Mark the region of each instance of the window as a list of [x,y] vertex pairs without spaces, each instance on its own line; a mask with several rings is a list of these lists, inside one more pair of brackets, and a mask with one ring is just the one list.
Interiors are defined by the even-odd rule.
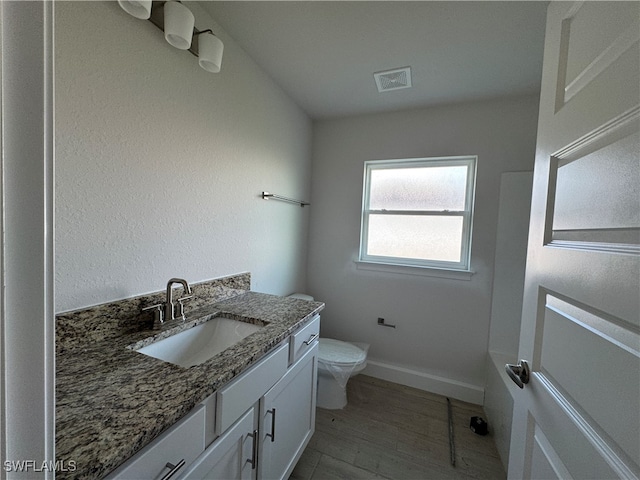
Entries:
[[476,165],[476,156],[452,157],[369,161],[365,162],[364,184],[360,249],[360,261],[383,264],[413,266],[465,271],[470,270],[471,233]]

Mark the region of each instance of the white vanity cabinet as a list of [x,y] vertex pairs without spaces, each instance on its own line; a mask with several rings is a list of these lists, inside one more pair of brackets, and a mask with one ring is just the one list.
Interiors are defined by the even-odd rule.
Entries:
[[[181,479],[196,480],[287,479],[315,431],[318,338],[320,317],[318,316],[301,329],[290,336],[289,341],[277,348],[249,370],[218,391],[216,395],[216,432],[221,435],[206,450],[190,469],[186,471]],[[253,425],[247,419],[255,417]],[[210,466],[209,470],[200,464]]]
[[260,401],[260,440],[258,461],[259,478],[267,480],[288,478],[304,450],[314,432],[317,379],[317,357],[318,345],[315,341],[310,348],[264,396]]
[[[261,397],[248,395],[257,383],[264,385],[265,371],[259,367],[248,372],[222,392],[223,403],[218,397],[218,405],[226,403],[235,410],[238,405],[253,399],[251,407],[230,427],[225,430],[179,478],[183,480],[231,480],[286,479],[292,471],[313,434],[315,425],[317,342],[313,342],[303,356]],[[223,406],[217,410],[225,422],[230,418]],[[279,349],[269,358],[273,362],[282,354]],[[235,397],[235,391],[242,392],[242,396]]]
[[320,317],[316,316],[249,369],[234,379],[200,404],[190,413],[111,474],[108,480],[137,479],[167,479],[256,480],[287,479],[314,432],[316,399],[318,338]]

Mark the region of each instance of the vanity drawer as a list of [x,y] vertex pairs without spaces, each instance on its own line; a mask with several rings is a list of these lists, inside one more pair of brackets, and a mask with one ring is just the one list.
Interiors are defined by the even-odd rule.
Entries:
[[294,363],[312,347],[319,337],[320,321],[320,316],[318,315],[311,320],[310,322],[297,332],[290,336],[290,347],[289,364],[292,365]]
[[269,354],[218,392],[216,408],[216,435],[220,435],[228,428],[244,413],[251,407],[285,374],[288,364],[288,344],[285,343]]
[[193,462],[204,450],[204,434],[205,412],[204,407],[200,406],[163,433],[108,476],[106,480],[127,479],[151,479],[162,478],[172,470],[166,464],[172,464],[178,474],[186,466]]
[[217,394],[215,393],[205,399],[200,405],[202,405],[205,411],[205,447],[208,447],[215,439],[217,437],[215,429],[216,404],[217,400]]

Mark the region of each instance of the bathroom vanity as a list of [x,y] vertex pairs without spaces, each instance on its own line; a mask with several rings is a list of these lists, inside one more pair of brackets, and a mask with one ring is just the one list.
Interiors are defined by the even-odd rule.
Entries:
[[[288,477],[314,431],[319,315],[325,304],[258,293],[240,289],[214,296],[214,303],[199,305],[187,314],[187,321],[165,326],[160,332],[147,329],[126,331],[121,321],[116,332],[100,332],[100,338],[91,338],[97,328],[85,332],[84,339],[70,342],[68,337],[80,335],[70,317],[59,318],[66,340],[60,342],[57,370],[56,460],[76,462],[77,470],[58,474],[57,478],[169,478],[205,478],[275,479]],[[200,364],[185,368],[136,352],[139,348],[221,316],[263,326],[239,342]],[[127,309],[121,305],[114,310],[121,316]],[[153,299],[134,302],[136,309]]]
[[317,354],[320,317],[316,316],[304,327],[227,385],[202,402],[167,432],[161,435],[107,478],[161,478],[175,471],[177,478],[192,479],[279,479],[288,477],[307,444],[314,430],[315,421]]

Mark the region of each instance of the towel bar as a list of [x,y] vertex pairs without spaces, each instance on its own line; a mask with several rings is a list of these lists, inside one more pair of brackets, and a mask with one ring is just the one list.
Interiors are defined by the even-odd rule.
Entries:
[[266,200],[270,199],[270,198],[279,200],[300,205],[300,207],[303,207],[307,205],[310,205],[310,203],[298,200],[292,199],[282,196],[263,191],[262,194],[262,198]]

